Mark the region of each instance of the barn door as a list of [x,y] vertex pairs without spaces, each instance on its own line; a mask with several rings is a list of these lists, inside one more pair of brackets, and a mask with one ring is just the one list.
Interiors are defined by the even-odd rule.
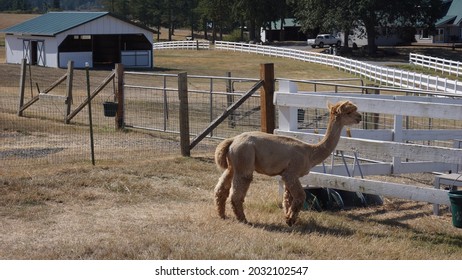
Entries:
[[45,55],[45,45],[44,41],[32,40],[23,40],[23,58],[26,59],[27,63],[33,65],[46,66]]
[[43,41],[37,41],[37,48],[36,52],[37,56],[37,65],[42,66],[46,66],[45,55],[45,42]]
[[29,40],[23,40],[23,59],[26,59],[26,62],[29,64],[31,64],[31,59],[32,61],[31,54],[31,41]]

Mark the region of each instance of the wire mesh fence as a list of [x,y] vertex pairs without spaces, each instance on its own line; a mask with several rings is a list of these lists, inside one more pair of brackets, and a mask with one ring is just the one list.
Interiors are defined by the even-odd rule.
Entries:
[[[167,75],[163,74],[127,72],[125,76],[126,85],[125,85],[126,127],[166,132],[180,133],[178,114],[179,102],[177,86],[178,80],[176,75]],[[205,128],[258,80],[228,77],[221,77],[199,76],[189,75],[188,80],[188,94],[190,129],[191,136],[196,135]],[[241,132],[252,130],[258,130],[260,126],[260,99],[258,93],[254,95],[235,111],[231,115],[228,120],[220,125],[210,133],[209,137],[221,139],[233,136]],[[144,80],[144,86],[137,82],[141,77],[150,77]]]
[[[19,91],[20,67],[16,65],[5,65],[2,69],[10,74],[9,79],[1,80],[0,129],[0,166],[25,166],[43,163],[54,163],[91,161],[88,106],[86,106],[73,118],[69,124],[65,124],[65,84],[56,87],[48,94],[41,94],[38,101],[24,111],[22,117],[17,116],[17,111],[19,107]],[[155,131],[126,130],[117,130],[114,118],[104,116],[103,103],[114,98],[114,85],[109,83],[92,101],[92,121],[94,129],[94,146],[96,161],[118,160],[123,161],[134,160],[138,158],[179,153],[178,140],[170,135],[156,133]],[[67,70],[36,67],[32,66],[26,73],[26,101],[40,94],[38,89],[46,87],[60,77]],[[74,80],[72,105],[73,109],[87,99],[85,71],[74,70]],[[90,76],[91,92],[111,73],[107,71],[92,71]]]
[[[31,165],[43,162],[54,163],[90,161],[90,139],[88,105],[84,107],[69,123],[65,125],[66,111],[66,83],[61,83],[45,95],[40,91],[61,77],[66,70],[28,66],[25,77],[25,102],[39,95],[38,101],[23,111],[22,117],[18,117],[20,68],[18,65],[6,65],[12,78],[1,81],[0,121],[1,126],[0,137],[2,144],[0,148],[0,163],[5,166]],[[118,130],[115,118],[105,116],[103,103],[115,100],[116,83],[114,79],[91,100],[94,147],[96,161],[104,161],[111,160],[128,161],[147,157],[180,153],[179,134],[179,104],[177,75],[156,75],[152,73],[126,72],[124,91],[124,115],[125,129]],[[189,93],[191,137],[199,133],[215,118],[254,81],[236,78],[191,76],[188,82]],[[225,122],[210,133],[209,138],[216,138],[220,139],[233,136],[243,131],[258,129],[260,124],[259,103],[259,95],[254,95]],[[87,100],[85,70],[74,70],[72,101],[72,111]],[[112,73],[109,71],[90,71],[90,91],[92,92]],[[195,147],[196,152],[212,151],[217,141],[206,140]]]

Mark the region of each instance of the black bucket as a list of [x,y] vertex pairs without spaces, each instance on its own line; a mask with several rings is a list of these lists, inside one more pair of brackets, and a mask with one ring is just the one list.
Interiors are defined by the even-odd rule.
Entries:
[[462,191],[451,191],[448,193],[449,197],[451,206],[452,218],[453,226],[458,228],[462,228]]
[[115,117],[116,115],[117,109],[118,107],[118,103],[115,102],[111,102],[107,101],[103,103],[104,111],[104,116],[109,117]]

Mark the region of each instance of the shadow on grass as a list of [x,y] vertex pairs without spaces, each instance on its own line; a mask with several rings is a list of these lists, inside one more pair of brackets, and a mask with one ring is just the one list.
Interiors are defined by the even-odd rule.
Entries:
[[412,227],[404,222],[407,222],[405,221],[421,218],[429,215],[422,211],[411,213],[405,213],[404,211],[417,211],[422,209],[422,205],[410,205],[405,202],[395,202],[394,205],[395,211],[403,211],[403,212],[402,215],[385,218],[381,218],[381,216],[390,213],[387,209],[380,208],[373,211],[368,212],[364,213],[359,213],[351,212],[345,215],[346,217],[354,221],[365,222],[371,222],[388,226],[399,227],[405,229],[412,229]]
[[328,226],[318,224],[314,219],[310,219],[307,221],[303,221],[299,220],[294,226],[290,227],[284,224],[272,224],[254,223],[250,225],[255,228],[260,228],[270,232],[294,233],[298,233],[303,235],[308,234],[317,233],[322,235],[343,236],[352,236],[357,232],[353,230],[340,225]]
[[[407,230],[409,234],[409,240],[434,245],[446,245],[457,248],[462,248],[462,238],[458,235],[442,232],[431,232],[431,233],[414,228],[413,226],[406,223],[406,221],[422,218],[429,215],[425,212],[409,213],[403,213],[402,215],[386,218],[381,216],[389,213],[389,211],[382,209],[375,209],[377,210],[366,213],[348,213],[346,217],[354,221],[369,223],[375,223],[383,225]],[[418,205],[413,206],[400,207],[400,210],[418,210],[422,207]],[[389,235],[378,235],[374,232],[373,236],[380,238],[387,238]]]

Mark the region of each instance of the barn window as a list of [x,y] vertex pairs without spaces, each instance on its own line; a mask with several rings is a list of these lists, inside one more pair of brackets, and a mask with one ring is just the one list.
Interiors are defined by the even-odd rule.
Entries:
[[60,52],[87,52],[92,50],[92,48],[91,35],[68,35],[64,41],[60,44],[59,49]]

